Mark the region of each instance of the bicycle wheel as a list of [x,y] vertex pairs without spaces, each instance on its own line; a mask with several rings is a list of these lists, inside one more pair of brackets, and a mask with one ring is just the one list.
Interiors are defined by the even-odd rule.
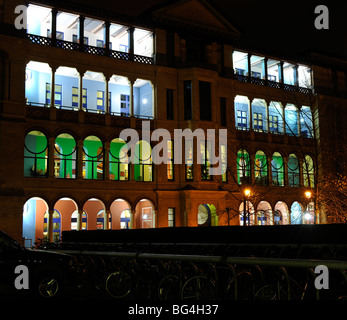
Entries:
[[131,278],[129,274],[123,271],[112,272],[107,278],[106,281],[106,290],[110,296],[114,297],[115,298],[123,298],[130,294],[131,290],[132,283]]
[[182,288],[181,293],[181,298],[185,300],[189,299],[194,300],[208,300],[215,299],[216,292],[215,288],[215,284],[212,280],[205,276],[198,275],[190,278],[186,281]]
[[278,300],[277,293],[277,287],[276,289],[275,285],[269,284],[267,285],[265,285],[259,288],[255,294],[255,299],[258,300]]
[[168,275],[163,277],[160,281],[158,285],[158,295],[160,300],[175,300],[180,298],[180,294],[182,285],[182,282],[180,277],[176,275]]

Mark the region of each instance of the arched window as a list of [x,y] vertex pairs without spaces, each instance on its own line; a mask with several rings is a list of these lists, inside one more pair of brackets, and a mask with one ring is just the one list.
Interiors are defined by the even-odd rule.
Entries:
[[258,204],[257,211],[257,215],[256,213],[257,221],[257,225],[259,226],[268,225],[272,225],[273,223],[272,209],[270,204],[266,201],[262,201]]
[[296,106],[292,104],[287,104],[287,106],[285,108],[285,116],[286,130],[286,134],[292,136],[298,136],[299,132],[298,131],[298,110]]
[[123,229],[130,229],[130,222],[131,214],[130,209],[126,209],[122,211],[120,218],[120,228]]
[[314,137],[313,126],[313,121],[312,117],[311,108],[307,106],[302,106],[300,110],[300,122],[301,132],[301,136],[307,138],[312,138]]
[[251,104],[252,106],[253,130],[257,132],[261,132],[266,131],[268,130],[267,125],[267,108],[265,100],[261,99],[254,99]]
[[38,131],[32,131],[27,134],[25,138],[24,155],[24,176],[28,177],[32,176],[39,177],[47,177],[48,147],[48,141],[46,137],[42,132]]
[[290,154],[288,158],[288,165],[287,163],[288,171],[288,185],[291,187],[299,187],[300,183],[299,174],[299,162],[297,156],[294,154]]
[[244,96],[237,96],[236,95],[234,104],[235,112],[235,124],[237,129],[240,130],[249,130],[249,109],[250,109],[249,105],[250,103],[248,98]]
[[245,220],[246,224],[247,225],[254,225],[255,220],[254,213],[254,208],[253,204],[249,201],[244,201],[246,202],[242,202],[239,207],[240,221],[240,225],[245,225],[244,222]]
[[110,180],[129,180],[129,165],[127,159],[127,153],[128,149],[121,148],[127,144],[121,139],[117,138],[112,140],[110,144],[109,159],[109,168]]
[[[71,217],[71,230],[77,230],[78,213],[77,209],[76,211],[74,211]],[[82,230],[87,230],[87,215],[85,211],[83,209],[82,218]]]
[[[105,210],[100,210],[97,215],[97,230],[104,230],[105,228],[105,219],[106,215]],[[111,229],[112,223],[112,216],[110,213],[109,218],[109,229]]]
[[104,158],[103,145],[101,141],[98,137],[94,136],[89,136],[84,140],[83,153],[83,177],[86,179],[103,179],[103,166]]
[[302,224],[302,218],[303,209],[302,205],[298,202],[294,202],[291,207],[291,224]]
[[142,140],[136,143],[135,152],[134,162],[135,160],[134,169],[134,177],[136,181],[153,181],[153,173],[151,153],[151,148],[150,144],[146,141],[144,140]]
[[250,157],[248,152],[244,149],[240,149],[237,154],[237,180],[240,185],[245,184],[250,184],[251,182],[251,174]]
[[[61,223],[61,216],[58,210],[54,209],[53,217],[53,242],[58,242],[60,241]],[[47,211],[44,215],[44,227],[43,234],[45,239],[48,239],[48,222],[49,224],[48,217],[48,213]]]
[[308,155],[306,155],[304,159],[303,166],[304,185],[305,187],[309,187],[313,188],[315,184],[314,171],[314,163],[312,158]]
[[276,152],[275,152],[272,157],[271,163],[272,181],[272,185],[275,186],[284,186],[284,164],[283,159],[280,153]]
[[256,152],[254,164],[255,164],[255,184],[260,185],[268,185],[268,172],[267,157],[265,153],[260,150]]
[[274,213],[274,225],[281,225],[283,224],[283,220],[281,211],[279,210],[275,210]]
[[289,210],[287,205],[285,202],[279,201],[278,201],[275,206],[274,209],[274,224],[276,225],[281,224],[289,224],[290,222]]
[[284,132],[284,123],[283,108],[281,104],[279,102],[271,101],[270,105],[269,106],[269,131],[270,133],[279,134],[283,134]]
[[218,226],[218,217],[216,213],[216,207],[212,204],[200,204],[198,208],[198,214],[197,216],[198,226]]
[[76,178],[76,157],[77,159],[76,152],[77,154],[76,147],[76,143],[74,138],[70,134],[62,133],[55,139],[54,162],[54,176],[57,178]]

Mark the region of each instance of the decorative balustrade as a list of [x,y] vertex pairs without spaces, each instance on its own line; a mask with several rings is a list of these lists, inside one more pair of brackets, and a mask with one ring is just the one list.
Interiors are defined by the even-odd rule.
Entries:
[[111,50],[107,50],[104,48],[87,45],[82,45],[78,43],[61,40],[53,39],[41,36],[30,34],[28,34],[28,38],[31,43],[47,46],[51,46],[67,50],[74,51],[78,51],[90,54],[96,55],[107,56],[113,58],[132,61],[140,63],[154,65],[154,59],[151,57],[143,56],[134,54],[130,55],[129,53],[119,51]]
[[241,82],[254,84],[273,88],[282,89],[289,91],[299,92],[301,93],[308,94],[312,94],[312,89],[284,83],[277,82],[269,80],[242,75],[238,74],[234,74],[233,78]]

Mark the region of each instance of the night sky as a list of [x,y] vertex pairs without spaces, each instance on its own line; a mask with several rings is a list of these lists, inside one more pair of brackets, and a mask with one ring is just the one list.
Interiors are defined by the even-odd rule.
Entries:
[[[288,56],[299,55],[308,51],[313,51],[347,57],[347,2],[343,0],[337,1],[324,1],[302,0],[288,1],[232,0],[210,0],[213,5],[221,10],[224,15],[242,32],[243,36],[241,40],[251,43],[254,47],[266,52],[271,48],[275,50],[274,53],[280,53]],[[72,0],[72,1],[86,4],[94,7],[96,3],[107,8],[111,11],[133,16],[139,15],[153,6],[167,2],[171,3],[174,1],[160,0],[129,0],[125,1],[113,0]],[[316,5],[325,4],[329,10],[329,30],[317,30],[314,26],[314,21],[317,16],[314,12]]]

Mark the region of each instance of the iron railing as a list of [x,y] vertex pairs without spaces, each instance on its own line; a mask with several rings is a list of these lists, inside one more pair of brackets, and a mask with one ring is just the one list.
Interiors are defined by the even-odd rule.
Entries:
[[125,52],[117,51],[104,48],[81,44],[68,41],[55,39],[55,40],[50,38],[32,34],[28,34],[28,38],[31,43],[47,46],[52,46],[63,49],[73,51],[79,51],[95,55],[107,56],[113,58],[132,61],[137,62],[144,64],[148,64],[153,65],[155,60],[151,57],[138,55],[134,54],[130,54]]
[[[83,287],[82,283],[92,286],[116,299],[198,300],[338,300],[347,298],[347,261],[343,260],[347,251],[347,246],[281,245],[231,245],[209,244],[94,244],[66,244],[57,250],[72,255],[75,260],[76,280],[78,285]],[[314,269],[321,264],[329,269],[329,290],[316,288],[315,282],[317,275]]]

